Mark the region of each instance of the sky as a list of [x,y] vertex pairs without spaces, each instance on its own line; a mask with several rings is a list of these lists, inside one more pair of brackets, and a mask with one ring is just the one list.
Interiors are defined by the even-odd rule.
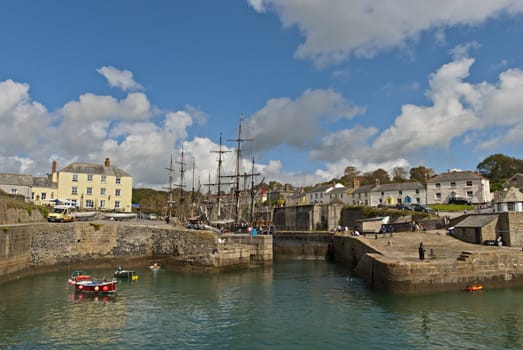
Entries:
[[169,186],[169,162],[173,159],[174,181],[180,185],[183,162],[184,184],[202,186],[216,182],[219,154],[223,159],[222,174],[234,174],[238,131],[241,123],[241,172],[260,174],[256,181],[276,181],[297,186],[308,186],[342,176],[345,168],[351,166],[362,172],[426,166],[438,173],[452,169],[473,170],[488,156],[498,153],[523,159],[523,0],[208,0],[172,1],[104,0],[76,1],[2,0],[0,4],[0,172],[45,176],[56,159],[59,170],[73,162],[103,164],[105,158],[133,176],[133,187],[162,189]]

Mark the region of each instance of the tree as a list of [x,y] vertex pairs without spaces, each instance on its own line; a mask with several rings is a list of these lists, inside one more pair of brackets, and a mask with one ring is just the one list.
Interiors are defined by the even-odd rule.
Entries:
[[505,181],[514,175],[519,173],[523,173],[523,160],[506,156],[502,154],[495,154],[486,158],[477,165],[477,169],[480,174],[490,180],[491,186],[490,185],[492,191],[501,190]]
[[351,166],[347,166],[344,171],[344,174],[340,180],[341,183],[345,185],[349,185],[353,184],[355,179],[356,179],[360,176],[361,172],[356,169],[358,168]]
[[477,165],[477,169],[480,174],[485,177],[492,181],[497,182],[504,181],[509,178],[518,173],[523,173],[523,161],[519,159],[511,157],[506,156],[502,154],[495,154],[486,158],[481,162]]
[[380,168],[372,172],[368,172],[364,173],[361,177],[361,182],[360,180],[361,185],[366,185],[375,184],[377,179],[378,180],[380,184],[384,184],[389,183],[391,182],[389,174],[386,170]]
[[404,182],[408,180],[407,175],[408,173],[406,169],[402,167],[394,167],[392,170],[393,177],[392,180],[394,182]]
[[417,181],[423,184],[425,184],[427,180],[431,178],[434,174],[434,170],[430,168],[428,168],[424,166],[417,166],[419,167],[411,168],[410,171],[410,179],[413,180]]

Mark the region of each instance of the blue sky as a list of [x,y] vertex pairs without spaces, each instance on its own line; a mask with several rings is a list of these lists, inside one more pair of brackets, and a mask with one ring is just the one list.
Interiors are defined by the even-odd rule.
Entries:
[[[491,154],[500,153],[521,159],[523,136],[523,1],[505,0],[420,1],[414,0],[377,1],[352,0],[120,1],[93,1],[86,2],[5,0],[0,5],[0,172],[27,173],[39,176],[47,174],[54,159],[60,169],[73,161],[101,163],[106,157],[133,176],[135,187],[163,188],[168,184],[167,168],[172,154],[176,162],[184,145],[185,182],[189,184],[194,160],[196,182],[215,182],[219,137],[222,132],[225,150],[234,150],[238,126],[242,114],[244,137],[255,140],[243,143],[243,171],[250,172],[254,156],[257,171],[268,180],[307,186],[341,176],[348,165],[362,171],[427,166],[440,173],[449,169],[474,170],[479,162]],[[224,173],[234,172],[233,152],[224,153]]]

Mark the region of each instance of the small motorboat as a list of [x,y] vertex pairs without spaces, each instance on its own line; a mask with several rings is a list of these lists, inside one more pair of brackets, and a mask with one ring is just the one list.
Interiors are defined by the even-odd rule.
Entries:
[[91,294],[114,294],[116,291],[117,280],[113,279],[109,281],[104,279],[102,280],[96,280],[92,278],[85,271],[79,270],[74,270],[71,274],[68,280],[68,283],[74,286],[76,292]]
[[130,270],[122,269],[122,267],[118,267],[115,271],[114,273],[114,277],[117,278],[127,279],[131,281],[134,281],[138,280],[138,276],[134,270]]
[[484,287],[483,285],[478,283],[473,283],[475,284],[468,285],[465,289],[466,291],[471,292],[476,291],[480,291],[484,289]]
[[160,270],[160,266],[156,263],[152,264],[154,265],[149,266],[150,270],[152,271],[156,271]]
[[76,270],[72,272],[68,280],[68,282],[69,284],[74,285],[78,282],[83,281],[87,281],[91,280],[91,276],[86,273],[85,271],[81,270]]

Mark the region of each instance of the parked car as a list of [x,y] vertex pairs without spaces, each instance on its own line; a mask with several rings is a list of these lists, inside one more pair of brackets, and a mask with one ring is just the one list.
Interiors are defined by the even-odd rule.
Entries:
[[408,204],[403,203],[400,203],[396,204],[394,208],[400,210],[413,210],[413,208]]
[[415,203],[411,205],[411,208],[415,211],[423,212],[431,214],[435,214],[435,211],[431,208],[424,205],[419,204]]
[[465,198],[457,197],[451,197],[448,202],[450,204],[459,204],[470,205],[472,204],[471,201]]

